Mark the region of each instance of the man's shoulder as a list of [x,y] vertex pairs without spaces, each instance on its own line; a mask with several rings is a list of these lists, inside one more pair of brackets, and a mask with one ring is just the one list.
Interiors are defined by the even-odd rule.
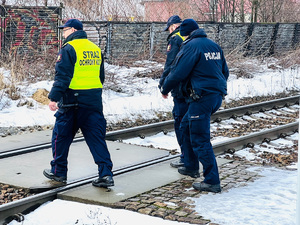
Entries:
[[169,42],[167,43],[175,44],[179,46],[182,44],[183,40],[179,35],[173,35],[169,40]]
[[60,50],[60,52],[66,52],[74,50],[74,48],[71,44],[67,43],[66,43],[64,44],[63,44]]
[[174,39],[178,40],[182,42],[183,42],[183,40],[182,36],[178,35],[180,34],[175,34],[174,37]]
[[68,43],[64,43],[61,48],[62,49],[71,47],[71,45],[67,42]]
[[190,38],[186,39],[183,43],[184,46],[198,46],[199,48],[199,43],[205,43],[207,42],[207,38],[195,37],[197,38]]

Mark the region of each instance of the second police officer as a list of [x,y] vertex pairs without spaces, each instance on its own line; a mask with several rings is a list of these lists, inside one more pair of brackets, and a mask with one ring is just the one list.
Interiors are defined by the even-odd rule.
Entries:
[[182,90],[186,98],[189,103],[188,110],[181,122],[182,136],[183,134],[182,145],[182,149],[184,153],[184,167],[179,167],[178,172],[184,175],[188,175],[195,178],[200,176],[199,171],[199,160],[203,167],[203,171],[204,181],[192,183],[195,190],[214,192],[221,192],[221,188],[217,164],[210,140],[210,121],[211,115],[217,111],[221,105],[222,99],[227,93],[227,81],[229,72],[223,52],[219,45],[209,39],[203,29],[200,29],[197,23],[192,19],[185,19],[180,26],[180,34],[186,38],[172,66],[170,74],[166,78],[161,89],[161,93],[166,96],[172,90],[177,87],[179,82],[184,83]]
[[[183,44],[184,39],[179,32],[179,27],[182,21],[178,15],[173,15],[168,19],[166,29],[165,27],[164,31],[169,31],[169,34],[167,38],[168,43],[167,44],[167,55],[163,73],[160,79],[159,84],[159,89],[163,85],[165,78],[169,75],[171,66],[175,59],[178,52],[179,52],[182,42]],[[174,104],[172,112],[174,120],[174,127],[177,141],[180,147],[181,143],[182,136],[179,128],[181,121],[187,110],[188,106],[184,98],[179,90],[179,87],[175,87],[172,91],[173,100]],[[184,165],[183,161],[184,155],[181,150],[181,155],[179,161],[171,162],[170,166],[177,168]]]

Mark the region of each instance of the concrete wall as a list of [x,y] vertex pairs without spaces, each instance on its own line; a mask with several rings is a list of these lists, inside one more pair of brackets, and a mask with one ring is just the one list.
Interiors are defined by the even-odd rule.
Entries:
[[[61,34],[57,28],[61,21],[61,7],[30,7],[0,6],[0,12],[1,16],[0,21],[0,49],[6,52],[17,52],[27,54],[31,52],[35,53],[38,51],[52,50],[57,52],[61,41]],[[147,59],[154,57],[162,57],[165,53],[168,32],[164,32],[165,23],[156,22],[152,23],[105,22],[82,22],[89,38],[95,43],[100,46],[106,58],[111,61]],[[226,55],[233,51],[240,51],[245,55],[272,55],[291,50],[299,46],[300,40],[300,23],[288,24],[254,24],[248,23],[244,24],[234,23],[208,23],[199,23],[199,26],[205,30],[209,37],[218,43],[223,49]]]
[[[262,55],[267,56],[291,50],[299,46],[300,40],[300,26],[298,23],[292,24],[261,24],[217,23],[199,23],[199,26],[204,29],[210,38],[218,43],[223,49],[226,55],[233,51],[241,51],[244,55],[253,56]],[[169,33],[161,31],[165,28],[165,23],[132,23],[112,22],[108,23],[100,22],[84,22],[84,28],[87,32],[89,37],[96,43],[100,45],[107,59],[111,60],[140,59],[148,59],[154,56],[160,55],[165,53],[166,45],[166,39]]]

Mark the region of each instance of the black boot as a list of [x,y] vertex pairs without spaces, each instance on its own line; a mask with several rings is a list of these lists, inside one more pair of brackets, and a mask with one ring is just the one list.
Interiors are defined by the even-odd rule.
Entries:
[[196,183],[196,182],[192,184],[193,188],[200,191],[205,191],[210,192],[217,193],[221,192],[221,188],[220,184],[215,184],[215,185],[204,183],[203,181],[200,183]]
[[183,167],[184,165],[184,164],[182,160],[183,159],[180,159],[176,161],[170,163],[170,166],[176,168]]
[[187,170],[186,167],[179,167],[178,170],[179,173],[183,175],[187,175],[193,178],[197,178],[200,177],[200,174],[198,170]]
[[109,187],[114,186],[114,181],[112,177],[113,176],[105,176],[101,178],[99,178],[97,179],[92,182],[92,185],[98,187],[102,187],[106,188]]
[[67,179],[67,177],[65,176],[57,176],[53,173],[52,173],[50,169],[46,169],[43,171],[43,175],[49,179],[54,180],[58,182],[61,182],[66,183]]

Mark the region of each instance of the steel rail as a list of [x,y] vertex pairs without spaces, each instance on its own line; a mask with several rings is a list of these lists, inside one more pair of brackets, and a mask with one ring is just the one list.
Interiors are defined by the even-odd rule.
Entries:
[[276,139],[280,137],[285,137],[286,135],[290,135],[298,131],[299,122],[295,122],[280,126],[273,128],[267,129],[262,131],[249,134],[244,136],[233,138],[230,139],[219,143],[213,144],[213,148],[216,155],[217,155],[228,152],[232,153],[233,152],[237,150],[240,150],[246,147],[252,147],[256,144],[264,142],[268,142],[272,140]]
[[[262,111],[269,110],[282,107],[290,106],[295,104],[299,104],[300,95],[290,97],[273,100],[265,102],[257,103],[244,106],[237,107],[218,111],[212,115],[211,120],[213,122],[218,122],[224,119],[235,118],[235,117],[247,114],[250,115],[250,114]],[[126,139],[134,137],[140,137],[144,138],[146,135],[152,135],[159,132],[164,131],[162,132],[167,132],[174,129],[174,120],[165,121],[153,124],[140,126],[126,129],[126,133],[122,130],[116,131],[110,135],[109,132],[106,138],[109,140],[119,140]]]
[[[267,110],[276,109],[282,107],[290,106],[294,104],[299,104],[300,95],[295,96],[279,99],[238,107],[222,110],[217,111],[211,118],[211,121],[216,122],[220,122],[222,119],[235,118],[239,116],[247,114],[248,115],[250,114]],[[166,133],[170,131],[174,130],[174,120],[165,121],[146,125],[145,125],[114,131],[107,132],[106,136],[106,140],[110,140],[112,141],[126,139],[134,137],[139,137],[144,138],[147,136],[162,132]],[[20,154],[24,154],[40,150],[47,148],[51,148],[51,142],[50,142],[39,145],[31,146],[28,147],[5,151],[0,153],[0,159],[15,156]],[[76,137],[73,142],[79,142],[84,140],[84,137]]]
[[[10,221],[13,219],[17,219],[27,213],[31,210],[38,207],[43,203],[56,199],[58,193],[74,188],[91,183],[93,179],[97,178],[97,175],[70,182],[64,186],[59,187],[19,200],[5,204],[0,206],[0,222],[4,224],[8,221]],[[299,122],[296,122],[280,126],[262,131],[224,141],[212,145],[216,156],[227,152],[228,150],[232,153],[245,147],[253,147],[255,144],[263,142],[268,140],[268,141],[289,135],[297,131]],[[113,171],[115,176],[125,173],[170,160],[179,157],[179,153],[178,155],[170,155],[166,157],[163,157],[142,162],[138,164],[126,166],[126,167],[117,169]]]
[[278,99],[253,104],[237,107],[224,110],[217,111],[212,117],[213,122],[214,121],[218,120],[218,118],[227,118],[225,119],[231,118],[235,118],[238,116],[246,115],[250,115],[254,113],[263,112],[267,110],[276,109],[286,107],[297,104],[299,105],[299,101],[300,95],[296,95],[298,96],[294,96]]

